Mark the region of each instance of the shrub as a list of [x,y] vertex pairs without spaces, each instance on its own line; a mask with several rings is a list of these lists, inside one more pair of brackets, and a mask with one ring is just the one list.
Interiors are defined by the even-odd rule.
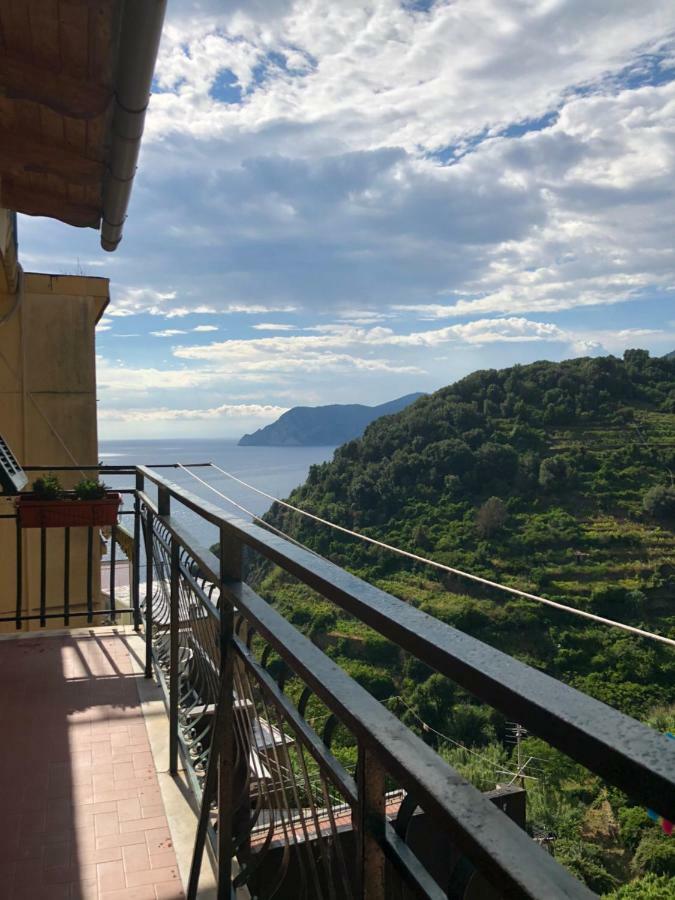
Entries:
[[649,874],[644,877],[623,886],[607,896],[607,900],[671,900],[675,895],[675,878],[670,878],[666,876],[658,876]]
[[478,510],[476,514],[476,527],[480,535],[488,537],[503,527],[507,518],[507,512],[506,507],[502,500],[496,497],[490,497]]
[[585,883],[590,889],[597,893],[605,893],[616,887],[617,881],[607,870],[602,863],[602,858],[598,850],[587,843],[583,843],[577,840],[563,839],[555,842],[555,855],[558,861]]
[[643,837],[639,844],[631,864],[635,874],[643,874],[650,873],[675,877],[675,842],[672,838],[660,833],[654,825],[654,829]]
[[47,500],[50,499],[57,499],[62,495],[63,491],[62,487],[58,478],[54,473],[50,472],[45,475],[35,480],[32,485],[32,490],[39,498]]
[[642,502],[643,510],[649,515],[657,519],[666,520],[675,520],[675,486],[655,485],[645,495]]
[[620,611],[625,611],[626,613],[635,612],[641,608],[646,602],[646,595],[637,589],[630,589],[617,585],[606,585],[593,588],[588,605],[591,610],[599,614],[609,616],[615,615]]
[[539,472],[539,483],[541,487],[548,490],[560,487],[567,481],[570,475],[568,464],[563,458],[557,457],[547,457],[541,461]]
[[77,499],[84,500],[92,500],[101,499],[105,497],[109,487],[95,479],[88,479],[84,478],[75,485],[74,492]]
[[623,845],[632,851],[635,851],[644,835],[646,830],[650,829],[653,824],[649,819],[644,809],[640,807],[625,807],[619,810],[618,815],[621,841]]
[[495,740],[496,736],[492,718],[492,710],[485,707],[468,704],[458,704],[454,709],[452,719],[453,728],[452,733],[456,740],[469,746],[483,745]]

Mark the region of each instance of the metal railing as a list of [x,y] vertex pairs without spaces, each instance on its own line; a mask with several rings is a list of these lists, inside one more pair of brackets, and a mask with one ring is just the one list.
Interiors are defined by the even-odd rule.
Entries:
[[[261,527],[235,518],[146,467],[137,467],[136,484],[146,557],[153,562],[146,569],[145,598],[140,607],[146,638],[146,676],[157,672],[169,710],[171,772],[176,773],[180,756],[201,808],[188,894],[194,899],[205,846],[216,860],[220,898],[248,889],[254,897],[364,898],[496,896],[550,898],[592,897],[591,892],[559,865],[492,801],[471,785],[243,581],[243,548],[256,552],[402,648],[666,818],[675,817],[675,746],[672,741],[601,703],[444,624]],[[219,530],[219,554],[207,550],[185,526],[177,510],[189,510]],[[344,761],[356,757],[354,775]],[[322,733],[312,727],[321,712]],[[148,495],[148,484],[157,490],[156,502]]]
[[[145,677],[158,677],[168,709],[171,773],[182,763],[200,810],[188,895],[195,898],[205,848],[218,868],[218,897],[332,898],[401,898],[494,897],[573,898],[592,894],[524,832],[523,791],[517,788],[483,795],[244,582],[244,552],[260,555],[431,667],[667,819],[675,819],[675,742],[597,701],[448,626],[264,528],[233,517],[161,475],[156,467],[98,466],[100,475],[134,477],[134,486],[121,489],[134,503],[122,511],[134,527],[112,526],[111,546],[124,534],[132,569],[130,607],[122,613],[115,594],[113,555],[107,608],[95,604],[91,528],[88,537],[87,587],[82,609],[74,610],[64,566],[63,607],[54,613],[54,597],[46,597],[47,535],[40,533],[40,604],[36,614],[23,609],[19,576],[15,614],[3,618],[19,627],[28,619],[96,622],[103,616],[131,615],[135,628],[145,630]],[[187,513],[218,529],[218,554],[205,548],[186,525]],[[17,527],[17,574],[21,576],[21,537]]]
[[[132,568],[138,565],[139,555],[132,552],[127,556],[122,547],[131,548],[137,542],[138,526],[138,509],[121,507],[118,514],[120,521],[104,529],[98,526],[76,526],[42,527],[29,530],[22,528],[18,510],[0,515],[0,520],[13,521],[15,570],[14,585],[15,597],[13,614],[0,615],[0,623],[11,623],[19,631],[26,622],[38,622],[41,628],[51,624],[61,624],[66,627],[84,619],[87,624],[101,624],[104,619],[114,623],[132,618],[136,627],[140,626],[138,594],[133,588],[138,581],[136,570],[129,577],[129,591],[120,591],[118,584],[118,566],[127,562]],[[36,604],[27,606],[24,540],[27,531],[36,533],[39,594]],[[88,467],[58,466],[53,467],[31,466],[24,469],[28,473],[97,471],[102,475],[133,475],[135,470],[128,467],[104,466]],[[54,551],[60,558],[61,577],[59,585],[47,584]],[[103,532],[110,557],[101,565],[101,550],[96,541]],[[135,499],[135,489],[119,487],[118,493]],[[84,553],[77,553],[77,543],[84,534],[86,540],[78,542],[84,545]],[[9,556],[11,548],[6,541],[2,551]],[[100,565],[100,580],[94,570]],[[122,523],[133,517],[129,527]],[[30,562],[34,559],[29,547]],[[66,498],[72,492],[65,491]]]

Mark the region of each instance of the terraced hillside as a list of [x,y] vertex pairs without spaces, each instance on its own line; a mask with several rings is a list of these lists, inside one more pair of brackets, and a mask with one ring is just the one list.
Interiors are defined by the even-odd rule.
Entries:
[[[369,427],[362,438],[341,446],[332,462],[313,467],[306,483],[291,495],[291,502],[331,520],[441,562],[617,620],[675,637],[675,362],[635,350],[617,358],[580,359],[478,372]],[[431,614],[657,727],[675,729],[675,653],[671,648],[525,600],[512,598],[401,558],[308,521],[287,510],[272,507],[269,520],[320,553]],[[505,721],[493,711],[277,571],[263,569],[256,573],[261,591],[367,687],[480,786],[493,787],[501,767],[515,764]],[[537,739],[528,736],[521,750],[539,758],[528,791],[532,833],[556,832],[556,854],[597,892],[609,891],[630,881],[621,896],[667,897],[675,894],[675,841],[660,835],[645,813]],[[354,752],[347,738],[340,751],[348,763]]]

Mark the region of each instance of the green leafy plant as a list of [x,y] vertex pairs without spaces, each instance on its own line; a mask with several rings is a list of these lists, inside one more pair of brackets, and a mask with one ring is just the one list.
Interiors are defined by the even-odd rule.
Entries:
[[675,879],[667,876],[660,876],[649,874],[644,877],[630,883],[607,895],[608,900],[624,900],[670,900],[675,894]]
[[643,510],[652,517],[666,521],[671,520],[675,520],[675,486],[656,485],[647,491],[643,499]]
[[63,493],[63,489],[58,478],[52,471],[35,480],[32,485],[32,490],[35,495],[41,499],[48,500],[52,500],[59,499]]
[[105,484],[94,479],[87,479],[85,478],[76,484],[74,490],[75,497],[80,500],[92,500],[103,499],[106,495],[109,489]]
[[636,875],[643,875],[649,872],[660,875],[675,877],[675,844],[670,837],[663,834],[655,827],[652,832],[647,833],[641,840],[632,861],[631,867]]

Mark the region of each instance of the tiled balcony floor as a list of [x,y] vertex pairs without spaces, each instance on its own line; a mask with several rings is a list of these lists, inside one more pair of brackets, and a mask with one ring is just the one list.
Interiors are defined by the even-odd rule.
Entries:
[[158,900],[184,897],[137,689],[137,678],[124,635],[92,630],[65,636],[25,638],[0,641],[0,896],[5,900],[94,900]]

